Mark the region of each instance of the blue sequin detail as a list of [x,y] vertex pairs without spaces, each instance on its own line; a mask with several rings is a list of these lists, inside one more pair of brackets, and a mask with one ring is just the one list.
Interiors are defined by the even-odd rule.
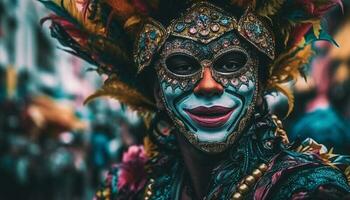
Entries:
[[205,24],[207,24],[209,20],[209,17],[207,15],[201,14],[199,16],[199,20]]
[[262,33],[262,28],[258,25],[260,24],[250,24],[249,26],[249,30],[258,35],[261,35]]
[[220,22],[221,24],[226,26],[227,25],[228,25],[230,21],[229,18],[224,17],[220,19]]
[[185,24],[183,23],[178,23],[177,25],[176,23],[175,31],[178,32],[182,32],[185,28]]
[[152,31],[150,34],[150,39],[155,40],[157,36],[157,35],[156,31]]

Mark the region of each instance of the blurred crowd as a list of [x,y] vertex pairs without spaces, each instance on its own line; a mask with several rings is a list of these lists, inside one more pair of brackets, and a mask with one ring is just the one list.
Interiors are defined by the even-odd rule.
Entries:
[[[105,99],[95,100],[84,106],[84,99],[101,86],[104,78],[93,72],[87,72],[92,66],[63,51],[58,43],[51,39],[47,28],[42,28],[39,23],[40,19],[50,13],[35,0],[0,0],[0,7],[0,199],[21,199],[25,200],[58,199],[91,199],[94,191],[103,178],[110,165],[119,161],[123,153],[128,146],[141,143],[145,128],[141,119],[132,111],[115,101]],[[320,41],[314,45],[315,53],[309,65],[305,66],[306,77],[291,85],[295,95],[295,107],[293,112],[286,120],[286,129],[292,139],[301,140],[310,137],[329,147],[334,147],[334,153],[350,154],[350,39],[350,8],[346,1],[343,14],[338,10],[330,15],[325,22],[339,47]],[[282,94],[272,92],[266,96],[272,111],[281,115],[285,115],[286,101]]]

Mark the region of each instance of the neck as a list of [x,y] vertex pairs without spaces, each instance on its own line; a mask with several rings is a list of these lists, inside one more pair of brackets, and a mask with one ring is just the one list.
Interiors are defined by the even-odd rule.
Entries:
[[221,159],[221,156],[215,155],[209,155],[202,152],[197,149],[191,144],[179,133],[177,137],[178,142],[187,171],[187,174],[189,174],[190,178],[196,198],[197,199],[202,199],[206,194],[208,190],[209,185],[211,178],[212,170],[216,167],[218,163]]

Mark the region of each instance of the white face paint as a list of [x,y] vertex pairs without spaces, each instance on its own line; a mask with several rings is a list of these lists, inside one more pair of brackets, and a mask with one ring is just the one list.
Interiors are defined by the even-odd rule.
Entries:
[[[215,96],[211,98],[207,98],[196,95],[192,92],[187,92],[177,87],[174,91],[171,86],[167,86],[164,82],[161,88],[165,98],[166,106],[170,108],[174,115],[184,123],[187,129],[198,137],[199,142],[211,143],[220,142],[225,142],[230,134],[236,129],[240,120],[246,113],[248,108],[253,100],[256,87],[254,78],[253,76],[248,78],[249,79],[248,83],[241,85],[238,89],[232,86],[228,86],[221,95]],[[190,113],[189,111],[197,111],[194,109],[199,109],[197,112]],[[200,109],[203,109],[202,113]],[[214,113],[209,113],[211,111]]]
[[[238,40],[232,32],[226,36],[207,45],[202,45],[186,39],[174,39],[167,43],[162,53],[163,60],[160,61],[157,68],[164,103],[170,116],[173,120],[175,124],[191,143],[201,150],[209,152],[220,152],[224,150],[231,144],[242,130],[250,117],[255,103],[258,89],[257,78],[257,59],[254,53]],[[220,44],[224,44],[223,48],[216,51],[213,49]],[[221,146],[217,149],[214,145]]]

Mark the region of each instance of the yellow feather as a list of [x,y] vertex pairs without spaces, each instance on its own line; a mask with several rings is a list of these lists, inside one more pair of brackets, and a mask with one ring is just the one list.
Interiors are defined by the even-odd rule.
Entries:
[[350,166],[349,166],[345,169],[345,173],[344,171],[346,178],[347,176],[347,180],[350,185]]
[[321,24],[319,21],[315,23],[313,23],[313,31],[316,37],[319,38],[321,29]]
[[262,16],[268,17],[269,16],[273,16],[281,7],[284,2],[284,0],[273,0],[266,2],[262,7],[257,10],[257,13]]
[[134,88],[130,86],[118,79],[116,75],[111,75],[105,82],[101,89],[100,89],[86,99],[84,103],[85,104],[96,98],[106,96],[113,98],[127,105],[132,109],[141,112],[141,113],[146,112],[152,112],[156,110],[156,108],[155,104],[139,92]]
[[289,88],[285,87],[284,84],[290,81],[295,80],[300,76],[300,70],[304,65],[308,63],[309,59],[313,52],[310,45],[303,48],[294,48],[287,52],[281,54],[275,61],[270,68],[270,78],[268,82],[268,88],[275,88],[280,91],[287,96],[288,100],[289,108],[288,113],[289,115],[294,106],[294,98]]
[[85,15],[84,17],[83,9],[83,5],[82,0],[51,0],[59,6],[62,7],[74,18],[88,31],[95,34],[103,36],[107,35],[106,34],[106,30],[104,26],[99,19],[90,20]]

